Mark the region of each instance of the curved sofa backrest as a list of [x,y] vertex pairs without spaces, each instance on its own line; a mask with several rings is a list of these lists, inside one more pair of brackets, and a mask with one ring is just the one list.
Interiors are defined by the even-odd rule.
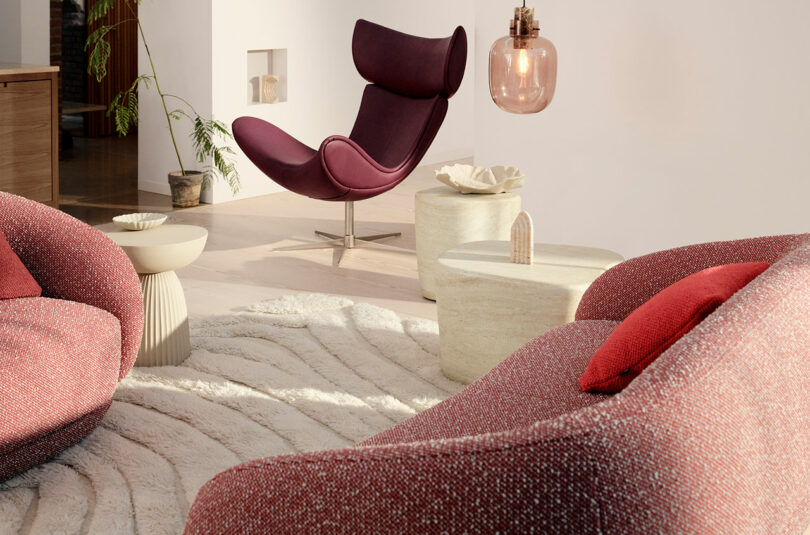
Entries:
[[[790,234],[694,244],[656,252],[629,259],[606,271],[589,286],[582,298],[576,312],[576,319],[607,319],[620,321],[658,292],[684,277],[704,269],[722,264],[748,262],[767,262],[773,264],[810,238],[810,234]],[[615,290],[621,288],[620,293]]]
[[589,471],[578,476],[591,480],[591,502],[603,533],[693,532],[720,533],[800,533],[810,520],[810,392],[810,242],[805,242],[783,257],[670,348],[623,391],[605,402],[536,426],[544,442],[564,440]]
[[122,341],[122,359],[119,378],[123,378],[133,365],[140,345],[143,326],[143,305],[140,282],[131,263],[121,248],[100,231],[58,210],[18,196],[0,192],[0,224],[14,251],[42,288],[43,296],[84,303],[107,311],[116,316],[120,322]]

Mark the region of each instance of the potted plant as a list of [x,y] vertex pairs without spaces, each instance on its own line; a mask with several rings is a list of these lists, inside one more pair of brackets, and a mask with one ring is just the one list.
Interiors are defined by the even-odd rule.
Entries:
[[[88,35],[85,46],[90,52],[88,59],[88,72],[100,81],[106,76],[111,44],[107,39],[108,34],[124,22],[135,21],[150,63],[151,74],[138,75],[127,90],[118,93],[109,104],[107,115],[112,115],[119,135],[126,135],[138,120],[138,90],[141,85],[148,89],[153,85],[161,100],[170,136],[180,170],[168,173],[173,205],[180,207],[196,206],[199,202],[200,191],[208,186],[215,177],[226,182],[234,194],[239,191],[240,178],[233,161],[234,151],[226,144],[234,138],[223,122],[200,116],[190,103],[180,96],[164,92],[160,85],[149,46],[146,40],[141,23],[133,4],[140,4],[142,0],[99,0],[89,9],[87,17],[88,25],[96,22],[117,6],[128,9],[132,16],[114,25],[102,25]],[[191,135],[197,163],[206,164],[202,171],[188,170],[185,166],[177,145],[172,122],[185,118],[189,119],[194,127]],[[182,106],[174,108],[166,102],[176,102]]]

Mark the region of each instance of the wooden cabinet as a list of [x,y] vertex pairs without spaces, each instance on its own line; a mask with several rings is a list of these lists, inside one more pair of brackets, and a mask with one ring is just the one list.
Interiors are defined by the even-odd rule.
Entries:
[[13,193],[58,208],[58,67],[45,67],[0,65],[0,191]]

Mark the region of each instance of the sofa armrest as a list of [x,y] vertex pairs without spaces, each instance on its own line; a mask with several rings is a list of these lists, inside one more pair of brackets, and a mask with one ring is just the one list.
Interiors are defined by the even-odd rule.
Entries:
[[62,212],[39,203],[6,193],[0,193],[0,226],[6,234],[12,248],[42,288],[44,296],[84,303],[108,311],[120,321],[122,345],[119,378],[123,378],[133,365],[140,345],[143,326],[143,305],[140,281],[131,263],[121,248],[100,231]]
[[593,282],[582,297],[575,316],[576,320],[599,319],[621,321],[640,305],[668,286],[687,276],[707,268],[724,264],[746,262],[763,262],[774,263],[802,243],[810,239],[810,234],[794,234],[704,243],[661,251],[630,259],[608,270]]
[[[570,527],[572,532],[589,534],[598,523],[593,484],[583,448],[574,441],[538,439],[535,427],[507,432],[438,441],[356,448],[269,458],[246,463],[219,474],[203,486],[189,512],[185,534],[274,533],[425,533],[456,531],[474,533],[522,532],[534,529],[545,532],[562,525]],[[568,462],[558,462],[563,454]]]

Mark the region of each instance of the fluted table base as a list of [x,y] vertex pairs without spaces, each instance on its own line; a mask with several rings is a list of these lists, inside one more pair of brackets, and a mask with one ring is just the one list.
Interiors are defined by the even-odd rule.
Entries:
[[179,280],[174,271],[139,275],[144,298],[144,329],[142,341],[135,365],[146,366],[179,365],[191,354],[187,307],[183,290]]
[[192,225],[173,225],[169,224],[142,231],[131,232],[121,229],[107,233],[127,254],[140,278],[144,300],[144,330],[141,345],[135,365],[144,366],[178,365],[190,356],[190,341],[187,309],[182,286],[174,271],[188,265],[198,258],[204,249],[208,233],[205,228]]

